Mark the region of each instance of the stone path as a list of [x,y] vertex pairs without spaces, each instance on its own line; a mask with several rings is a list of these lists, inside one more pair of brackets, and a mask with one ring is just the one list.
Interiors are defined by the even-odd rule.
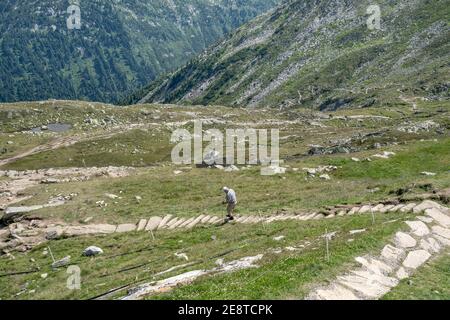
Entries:
[[220,262],[217,267],[207,270],[196,270],[187,272],[165,279],[141,285],[135,288],[130,289],[127,295],[121,299],[123,300],[137,300],[152,294],[167,292],[175,287],[191,283],[200,277],[215,274],[234,272],[240,270],[259,267],[255,264],[263,258],[263,254],[247,257],[225,263]]
[[355,259],[361,266],[338,277],[327,286],[314,289],[307,298],[311,300],[369,300],[378,299],[382,297],[398,284],[400,280],[410,277],[413,273],[434,255],[439,253],[443,248],[450,245],[450,209],[428,200],[416,206],[408,205],[405,210],[425,214],[412,221],[405,221],[409,228],[409,233],[398,232],[389,244],[385,246],[377,257],[359,257]]
[[[54,240],[64,237],[70,237],[132,232],[159,232],[167,230],[189,230],[202,225],[218,225],[223,223],[223,218],[209,215],[201,215],[190,218],[179,218],[169,214],[165,216],[156,216],[145,219],[141,219],[137,222],[116,225],[108,224],[67,225],[59,224],[47,224],[43,221],[24,221],[9,225],[8,229],[1,229],[2,237],[0,237],[0,252],[19,250],[24,251],[31,248],[35,245],[50,240]],[[234,223],[243,224],[272,223],[278,221],[306,221],[335,218],[361,214],[378,214],[390,212],[419,212],[427,210],[427,217],[422,217],[420,223],[427,219],[436,220],[444,224],[447,229],[450,225],[448,219],[449,209],[430,200],[426,200],[419,204],[414,203],[394,205],[382,204],[333,209],[328,212],[318,212],[299,214],[282,214],[270,216],[245,216],[237,217]],[[416,222],[411,222],[418,234],[426,232]]]
[[11,170],[0,170],[0,177],[7,177],[9,180],[0,181],[0,209],[5,209],[13,204],[30,198],[30,196],[25,196],[21,195],[24,190],[42,183],[47,184],[86,181],[96,177],[101,177],[116,178],[128,176],[135,170],[130,167],[111,167],[68,168],[58,169],[45,169],[21,171]]

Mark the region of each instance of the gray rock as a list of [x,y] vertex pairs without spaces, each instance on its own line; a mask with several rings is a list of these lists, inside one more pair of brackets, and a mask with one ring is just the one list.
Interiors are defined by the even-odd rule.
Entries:
[[426,210],[427,209],[432,209],[443,210],[444,208],[444,207],[437,203],[433,201],[429,200],[425,200],[420,204],[413,208],[413,212],[416,213],[420,213]]
[[384,207],[380,209],[380,213],[386,213],[390,211],[390,210],[396,206],[393,205],[388,205],[384,206]]
[[416,269],[422,265],[431,257],[430,253],[424,250],[417,250],[409,253],[406,259],[404,260],[403,265],[404,267],[412,269]]
[[406,224],[411,228],[411,232],[415,235],[421,237],[422,237],[429,234],[430,232],[430,231],[426,224],[421,221],[406,221]]
[[435,208],[425,209],[426,216],[427,215],[432,218],[438,223],[444,227],[448,228],[449,226],[450,228],[450,217],[445,214],[438,209]]
[[400,212],[405,213],[410,212],[414,209],[413,208],[417,206],[417,204],[415,203],[411,203],[407,205],[400,209]]
[[383,249],[381,253],[382,258],[384,258],[387,262],[392,263],[396,263],[401,260],[404,256],[406,252],[402,249],[400,249],[390,245],[386,245]]
[[368,270],[374,273],[381,275],[386,275],[390,274],[393,270],[393,268],[385,263],[376,259],[371,258],[367,259],[362,257],[358,257],[354,259]]
[[362,207],[361,207],[359,211],[357,212],[360,214],[370,213],[372,208],[370,205],[366,205]]
[[333,285],[329,287],[322,289],[318,289],[306,299],[310,300],[358,300],[357,296],[350,290],[347,289],[342,286],[338,285]]
[[157,230],[164,228],[171,219],[174,216],[171,214],[166,215],[163,219],[162,219],[157,228]]
[[409,278],[409,273],[404,269],[406,268],[400,267],[398,271],[396,272],[396,276],[399,280],[403,280],[404,279]]
[[394,241],[397,247],[404,248],[412,248],[416,246],[417,245],[417,241],[414,238],[407,234],[402,232],[398,232],[395,236]]
[[151,217],[149,220],[145,229],[147,231],[152,231],[156,230],[162,220],[162,218],[160,217]]
[[55,262],[52,264],[52,268],[57,269],[55,268],[60,268],[68,265],[69,264],[70,264],[71,257],[69,256],[68,256],[64,258]]
[[390,288],[376,281],[370,282],[365,278],[360,276],[352,275],[346,276],[338,277],[339,283],[344,286],[356,291],[367,298],[374,299],[380,298],[384,295],[389,292]]
[[428,224],[433,223],[434,220],[432,218],[423,216],[419,216],[416,218],[423,222],[428,223]]
[[91,246],[87,248],[83,251],[83,256],[87,256],[88,257],[92,256],[96,256],[104,253],[102,249],[98,247],[94,246]]
[[136,231],[137,226],[134,224],[120,224],[122,225],[118,225],[116,231],[114,232],[122,233]]
[[433,238],[431,237],[427,239],[421,239],[420,243],[420,247],[425,250],[431,253],[437,253],[440,251],[441,247],[440,244]]
[[141,219],[138,224],[137,231],[143,231],[145,228],[147,224],[147,220],[145,219]]
[[442,226],[433,226],[432,229],[433,233],[440,236],[441,237],[445,238],[450,240],[450,229],[441,227]]

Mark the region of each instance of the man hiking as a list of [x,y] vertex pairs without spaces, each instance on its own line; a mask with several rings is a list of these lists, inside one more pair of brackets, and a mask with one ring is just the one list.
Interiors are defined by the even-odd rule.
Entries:
[[228,222],[234,220],[233,213],[237,203],[237,199],[235,191],[227,187],[224,187],[223,190],[226,194],[226,198],[223,204],[227,204],[227,216],[224,222]]

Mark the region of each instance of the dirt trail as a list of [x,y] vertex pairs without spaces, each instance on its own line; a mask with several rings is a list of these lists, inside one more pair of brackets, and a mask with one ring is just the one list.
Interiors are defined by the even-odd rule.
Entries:
[[37,154],[43,152],[71,146],[77,143],[82,142],[100,139],[107,139],[119,134],[132,130],[147,127],[150,125],[146,124],[130,124],[128,125],[122,125],[111,128],[106,132],[98,132],[87,134],[88,133],[69,135],[71,136],[58,137],[49,142],[32,148],[19,154],[7,159],[0,160],[0,167],[5,165],[16,161],[31,155]]

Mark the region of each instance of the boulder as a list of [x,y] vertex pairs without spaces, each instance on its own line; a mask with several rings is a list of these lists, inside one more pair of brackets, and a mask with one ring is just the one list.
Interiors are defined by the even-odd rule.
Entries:
[[102,249],[98,247],[94,246],[91,246],[87,248],[83,251],[83,256],[87,256],[88,257],[92,256],[96,256],[104,253]]
[[60,260],[56,261],[52,264],[52,268],[55,269],[63,267],[68,265],[69,264],[70,264],[71,257],[69,256],[66,257]]

